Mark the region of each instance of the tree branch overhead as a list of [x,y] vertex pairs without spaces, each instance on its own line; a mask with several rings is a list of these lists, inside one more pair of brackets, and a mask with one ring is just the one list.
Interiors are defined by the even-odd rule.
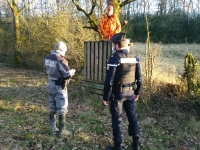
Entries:
[[92,1],[92,7],[90,13],[86,12],[77,2],[76,0],[72,0],[72,1],[75,5],[77,9],[78,10],[84,13],[87,18],[89,19],[89,24],[90,22],[91,27],[88,28],[90,28],[97,32],[98,32],[98,27],[96,22],[93,18],[92,16],[94,9],[96,6],[96,0]]

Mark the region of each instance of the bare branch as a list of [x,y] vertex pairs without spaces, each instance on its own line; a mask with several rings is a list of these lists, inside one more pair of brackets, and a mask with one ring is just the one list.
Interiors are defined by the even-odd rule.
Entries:
[[132,2],[137,1],[135,0],[125,0],[119,4],[120,8],[121,8],[126,5]]
[[89,20],[90,26],[91,24],[91,29],[92,29],[97,32],[98,32],[98,27],[96,21],[91,17],[93,16],[91,16],[93,12],[96,5],[96,0],[92,1],[92,8],[89,14],[88,12],[87,12],[82,8],[81,7],[77,2],[76,0],[72,0],[72,1],[75,5],[77,9],[78,10],[84,13],[85,15]]
[[93,12],[95,7],[96,7],[96,0],[94,1],[92,1],[92,7],[90,12],[89,15],[92,15]]
[[126,19],[121,26],[121,28],[124,28],[128,23],[128,21]]
[[[12,9],[13,9],[13,5],[15,5],[17,9],[17,5],[18,1],[16,0],[7,0],[8,3],[11,8]],[[18,13],[19,13],[24,10],[32,4],[35,0],[31,0],[33,1],[29,3],[30,4],[25,3],[24,7],[22,7],[19,11],[18,9]]]
[[83,26],[83,28],[92,29],[93,29],[93,27]]
[[24,7],[23,7],[18,11],[20,12],[24,10],[32,4],[34,4],[32,3],[36,0],[32,0],[28,5],[25,1]]
[[8,3],[11,8],[13,8],[13,2],[10,1],[12,0],[7,0]]

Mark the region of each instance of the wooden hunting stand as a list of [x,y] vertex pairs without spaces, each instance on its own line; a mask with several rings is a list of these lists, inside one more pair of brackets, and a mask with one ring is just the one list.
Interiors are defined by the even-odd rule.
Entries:
[[102,95],[103,93],[104,83],[106,72],[106,68],[107,62],[109,58],[112,54],[112,46],[110,41],[85,41],[84,44],[84,75],[82,85],[91,89],[91,92]]
[[[84,44],[84,75],[82,83],[83,83],[82,86],[90,88],[91,92],[94,93],[102,95],[103,93],[105,76],[106,74],[106,68],[108,60],[112,54],[112,45],[110,41],[85,41]],[[130,39],[127,39],[127,42],[129,46],[129,49],[131,45],[132,47],[132,43],[130,43]]]

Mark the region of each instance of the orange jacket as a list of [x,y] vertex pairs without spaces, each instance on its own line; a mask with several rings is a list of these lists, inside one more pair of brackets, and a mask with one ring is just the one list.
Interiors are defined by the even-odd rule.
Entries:
[[112,16],[108,17],[107,14],[103,14],[105,15],[101,18],[98,28],[99,33],[104,37],[101,38],[105,39],[109,39],[115,34],[121,32],[121,25],[119,19],[113,14]]

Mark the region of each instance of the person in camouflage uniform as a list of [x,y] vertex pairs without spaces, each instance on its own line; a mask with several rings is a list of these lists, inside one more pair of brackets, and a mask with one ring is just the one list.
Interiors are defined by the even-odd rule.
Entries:
[[104,14],[100,21],[98,28],[99,33],[102,35],[102,39],[107,40],[105,39],[109,39],[115,34],[121,32],[121,25],[119,20],[113,13],[113,6],[110,4],[109,3],[106,9],[106,14]]

